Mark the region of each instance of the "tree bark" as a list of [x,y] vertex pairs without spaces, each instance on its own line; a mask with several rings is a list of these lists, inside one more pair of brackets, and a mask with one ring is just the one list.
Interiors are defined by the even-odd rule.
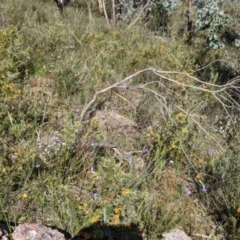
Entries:
[[192,43],[193,27],[192,11],[192,1],[194,0],[189,0],[188,3],[188,9],[186,14],[187,16],[187,29],[188,35],[187,42],[191,44]]

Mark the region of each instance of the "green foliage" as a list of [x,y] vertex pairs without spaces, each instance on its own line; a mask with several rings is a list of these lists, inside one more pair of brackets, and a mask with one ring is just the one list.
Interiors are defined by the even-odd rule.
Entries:
[[196,24],[196,31],[202,31],[207,29],[208,33],[207,39],[207,43],[209,48],[212,49],[224,48],[226,46],[220,41],[218,36],[221,31],[230,24],[230,17],[226,14],[225,14],[223,10],[220,10],[220,1],[218,0],[214,0],[216,1],[206,1],[206,2],[203,7],[197,8],[199,7],[196,8],[197,20],[195,26]]
[[177,8],[176,7],[180,5],[180,1],[177,0],[173,1],[153,0],[155,1],[151,1],[149,6],[147,9],[147,14],[146,19],[148,22],[148,27],[152,30],[157,32],[158,33],[159,32],[164,35],[170,35],[171,30],[171,22],[176,20],[175,19],[175,18],[173,20],[173,14],[174,16],[177,14],[173,11]]
[[0,30],[0,71],[1,86],[3,87],[4,83],[6,84],[9,83],[20,83],[23,78],[25,75],[27,70],[27,66],[29,66],[29,53],[28,49],[23,49],[22,46],[22,40],[16,28],[10,28],[5,30],[1,29]]
[[[48,1],[13,1],[3,0],[3,7],[7,14],[6,22],[7,26],[13,25],[18,27],[0,30],[0,153],[0,193],[1,219],[16,222],[41,222],[47,225],[56,225],[72,233],[90,237],[83,229],[88,229],[93,239],[105,238],[101,225],[105,225],[117,231],[121,239],[132,239],[137,227],[143,232],[148,232],[150,239],[159,239],[164,231],[180,226],[193,235],[200,232],[204,235],[210,234],[207,226],[200,226],[199,222],[206,222],[209,227],[214,219],[226,230],[222,231],[226,236],[237,237],[239,233],[239,220],[238,159],[237,155],[239,130],[236,125],[238,108],[235,108],[235,113],[229,112],[228,103],[233,108],[237,102],[231,98],[236,89],[232,88],[227,91],[218,86],[213,85],[219,78],[223,66],[211,64],[200,71],[194,72],[195,68],[201,68],[223,56],[221,50],[211,51],[196,50],[195,46],[185,46],[184,41],[158,38],[145,28],[136,25],[129,29],[119,26],[108,28],[104,19],[93,16],[93,22],[90,22],[83,5],[81,9],[74,8],[75,4],[67,6],[64,18],[54,14],[55,4]],[[134,77],[124,86],[113,88],[98,97],[85,116],[84,121],[79,121],[81,111],[97,92],[136,72],[149,66],[166,71],[159,74],[148,72]],[[169,17],[178,6],[178,1],[155,1],[150,10],[151,14],[165,13],[165,16],[153,16],[161,24],[157,27],[167,26]],[[210,29],[219,33],[223,26],[223,18],[214,10],[212,19],[201,17],[209,21]],[[125,13],[123,20],[130,21],[138,12],[133,10],[124,0]],[[203,81],[196,81],[195,76],[200,76]],[[230,119],[223,118],[228,112]]]

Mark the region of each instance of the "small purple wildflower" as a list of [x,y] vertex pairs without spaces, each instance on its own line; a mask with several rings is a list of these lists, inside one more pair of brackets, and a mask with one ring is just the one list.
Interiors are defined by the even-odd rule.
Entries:
[[206,187],[204,185],[202,188],[202,192],[207,193],[208,192]]
[[91,165],[90,172],[92,173],[96,173],[97,172],[95,168],[92,166]]
[[192,191],[187,188],[186,187],[185,192],[188,196],[192,195]]
[[144,148],[143,153],[148,153],[150,150],[148,148]]
[[92,196],[96,201],[96,199],[98,196],[97,192],[93,192],[92,195]]

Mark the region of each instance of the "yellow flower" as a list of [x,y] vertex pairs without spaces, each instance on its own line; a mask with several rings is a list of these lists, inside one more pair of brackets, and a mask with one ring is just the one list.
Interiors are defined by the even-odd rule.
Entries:
[[185,113],[181,112],[177,114],[176,118],[177,120],[181,120],[184,116],[184,114]]
[[28,197],[28,196],[25,192],[22,196],[23,199],[27,199]]
[[204,161],[201,157],[199,160],[198,158],[198,163],[200,164],[204,163]]
[[83,206],[86,207],[89,205],[87,203],[83,203]]
[[237,211],[240,215],[240,207],[238,207]]
[[84,209],[83,208],[83,206],[79,205],[78,208],[80,210]]
[[100,219],[100,217],[99,216],[95,216],[91,218],[91,221],[94,223],[98,222]]
[[122,195],[126,195],[130,194],[131,190],[130,192],[130,189],[125,189],[122,191]]
[[147,133],[146,136],[148,137],[152,137],[154,135],[153,131],[151,131]]
[[198,173],[195,178],[198,179],[202,178],[201,177],[200,173],[199,175]]
[[6,173],[7,172],[7,168],[3,167],[2,169],[2,173]]
[[178,147],[173,143],[170,145],[170,149],[174,149]]
[[114,210],[114,214],[120,214],[121,210],[121,208],[119,207],[115,208],[114,208],[113,212]]
[[110,224],[111,225],[115,225],[115,226],[120,224],[119,215],[115,215],[114,214],[113,219]]

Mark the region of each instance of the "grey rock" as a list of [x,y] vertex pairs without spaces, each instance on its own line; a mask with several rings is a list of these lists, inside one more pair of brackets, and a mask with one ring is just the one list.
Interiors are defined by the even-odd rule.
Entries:
[[189,237],[189,235],[188,237],[184,231],[177,229],[173,229],[169,232],[165,233],[162,234],[163,240],[191,240],[193,239]]
[[12,235],[14,240],[66,240],[65,235],[60,232],[57,230],[52,229],[49,227],[44,226],[40,224],[33,224],[23,223],[25,224],[20,224],[14,231]]

